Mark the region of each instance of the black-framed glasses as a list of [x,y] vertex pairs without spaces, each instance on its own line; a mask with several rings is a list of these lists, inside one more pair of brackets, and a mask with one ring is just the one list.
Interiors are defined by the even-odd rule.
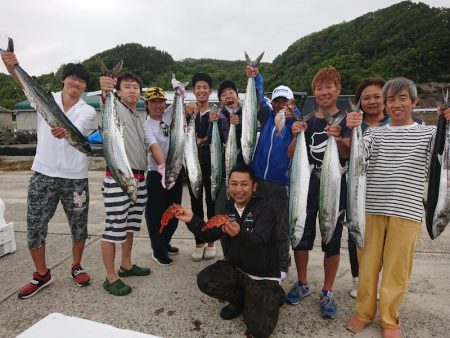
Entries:
[[163,135],[166,137],[170,136],[169,135],[169,128],[167,124],[165,124],[162,120],[160,123],[160,127],[161,127],[163,131]]

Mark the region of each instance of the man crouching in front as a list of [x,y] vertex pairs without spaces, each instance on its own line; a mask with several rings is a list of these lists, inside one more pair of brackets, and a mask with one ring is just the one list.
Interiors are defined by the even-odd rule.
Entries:
[[243,319],[249,333],[256,337],[268,337],[274,329],[278,320],[280,303],[284,301],[284,293],[280,285],[280,267],[278,257],[276,230],[277,219],[275,210],[264,199],[253,196],[256,189],[256,182],[253,170],[248,166],[243,164],[235,167],[231,170],[228,182],[228,188],[231,199],[224,205],[223,212],[230,219],[220,226],[214,226],[202,231],[206,223],[186,208],[180,208],[176,213],[175,217],[186,223],[190,231],[205,242],[211,242],[222,238],[225,259],[218,261],[202,270],[197,277],[197,281],[200,291],[212,297],[230,303],[220,311],[221,319],[228,320],[238,317],[243,312]]

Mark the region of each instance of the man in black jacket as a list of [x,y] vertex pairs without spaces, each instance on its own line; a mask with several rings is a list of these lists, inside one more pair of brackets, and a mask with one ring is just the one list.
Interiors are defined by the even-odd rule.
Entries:
[[249,332],[255,337],[268,337],[272,332],[278,322],[280,299],[284,299],[284,293],[280,285],[280,266],[278,256],[276,232],[276,212],[265,200],[254,196],[256,189],[256,181],[252,168],[244,164],[232,168],[229,179],[229,190],[231,198],[224,207],[224,214],[228,216],[229,220],[221,226],[211,228],[204,231],[200,230],[205,224],[203,220],[192,213],[190,209],[182,208],[176,213],[176,217],[187,224],[189,230],[206,242],[213,241],[222,238],[227,244],[227,249],[224,260],[220,260],[202,270],[197,277],[197,282],[200,290],[210,296],[230,303],[220,311],[220,316],[226,320],[232,319],[238,316],[243,312],[243,318]]

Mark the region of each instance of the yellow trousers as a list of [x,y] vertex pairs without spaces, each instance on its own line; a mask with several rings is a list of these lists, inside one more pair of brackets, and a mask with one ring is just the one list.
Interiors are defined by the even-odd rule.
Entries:
[[379,301],[379,314],[382,328],[400,328],[399,308],[408,289],[409,280],[411,276],[416,243],[420,232],[421,223],[403,218],[392,216],[366,214],[365,243],[359,257],[359,282],[356,305],[356,316],[361,322],[369,323],[375,319],[377,308],[377,291],[379,275],[382,267],[383,269]]

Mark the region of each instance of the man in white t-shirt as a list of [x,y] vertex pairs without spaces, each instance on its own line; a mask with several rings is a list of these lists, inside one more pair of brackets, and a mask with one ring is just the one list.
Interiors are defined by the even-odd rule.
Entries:
[[181,204],[182,194],[182,174],[179,175],[174,186],[168,190],[163,186],[162,181],[164,178],[166,158],[168,154],[170,138],[169,135],[172,118],[173,110],[171,106],[166,109],[166,98],[164,90],[158,87],[149,87],[145,95],[145,106],[149,115],[144,125],[145,144],[148,150],[148,166],[147,185],[148,197],[145,214],[153,253],[152,257],[160,266],[169,266],[173,264],[173,260],[169,256],[179,254],[179,249],[171,245],[170,242],[178,224],[178,220],[174,219],[170,220],[162,233],[160,233],[160,224],[162,215],[167,208],[174,203]]
[[[85,245],[85,241],[88,236],[87,228],[89,199],[88,172],[88,162],[85,154],[70,145],[65,138],[67,132],[63,127],[51,128],[42,117],[38,114],[37,133],[38,142],[32,168],[34,173],[30,180],[28,191],[27,230],[28,245],[36,270],[33,274],[32,280],[19,291],[18,298],[23,299],[31,297],[45,287],[51,284],[53,280],[50,270],[47,266],[45,255],[45,248],[48,224],[53,216],[60,200],[66,214],[72,235],[72,260],[71,276],[78,286],[88,286],[91,282],[90,276],[83,270],[80,264]],[[81,99],[81,94],[86,90],[90,76],[82,64],[69,63],[64,67],[62,81],[62,91],[53,94],[56,103],[80,132],[85,135],[95,128],[96,113],[94,109]],[[9,72],[20,85],[13,69],[19,63],[14,53],[7,52],[2,54],[2,58]]]

